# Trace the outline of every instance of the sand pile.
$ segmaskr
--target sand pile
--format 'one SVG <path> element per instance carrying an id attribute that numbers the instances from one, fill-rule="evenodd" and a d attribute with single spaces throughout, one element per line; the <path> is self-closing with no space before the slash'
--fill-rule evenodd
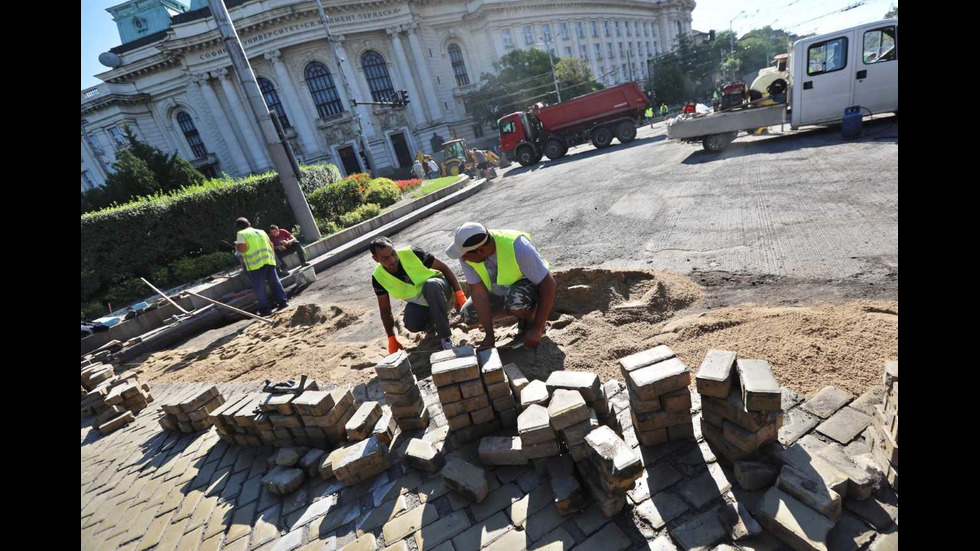
<path id="1" fill-rule="evenodd" d="M 898 328 L 897 302 L 870 301 L 791 307 L 774 307 L 748 304 L 693 314 L 703 296 L 701 287 L 682 274 L 655 270 L 613 270 L 586 268 L 554 273 L 559 286 L 550 328 L 538 349 L 501 350 L 502 361 L 517 363 L 529 377 L 544 380 L 554 370 L 565 369 L 595 371 L 603 381 L 620 377 L 617 359 L 659 344 L 667 344 L 695 370 L 709 348 L 734 349 L 743 357 L 769 360 L 780 383 L 802 393 L 811 393 L 830 383 L 857 395 L 879 381 L 882 361 L 897 358 Z M 387 354 L 384 337 L 365 340 L 360 335 L 383 335 L 376 308 L 350 305 L 307 305 L 276 314 L 274 327 L 254 322 L 239 333 L 192 352 L 177 349 L 153 354 L 141 365 L 148 380 L 205 382 L 275 380 L 306 374 L 328 384 L 354 385 L 374 380 L 373 366 Z M 396 309 L 396 326 L 401 342 L 412 352 L 411 361 L 419 379 L 427 376 L 427 357 L 438 345 L 434 335 L 405 333 Z M 484 337 L 481 329 L 468 329 L 454 322 L 453 337 L 456 342 L 478 343 Z M 498 345 L 508 342 L 512 322 L 496 327 Z"/>

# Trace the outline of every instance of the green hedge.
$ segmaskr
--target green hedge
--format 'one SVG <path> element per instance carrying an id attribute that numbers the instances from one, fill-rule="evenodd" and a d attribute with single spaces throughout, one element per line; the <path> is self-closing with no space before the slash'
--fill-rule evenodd
<path id="1" fill-rule="evenodd" d="M 387 178 L 376 178 L 370 182 L 365 198 L 365 202 L 377 204 L 383 208 L 391 205 L 397 202 L 401 196 L 401 190 L 397 184 L 392 180 Z"/>
<path id="2" fill-rule="evenodd" d="M 241 216 L 248 218 L 253 226 L 264 229 L 271 224 L 289 228 L 296 224 L 277 175 L 269 173 L 237 180 L 217 179 L 168 194 L 159 194 L 81 216 L 81 303 L 86 306 L 97 300 L 103 306 L 111 297 L 115 308 L 146 295 L 145 289 L 138 291 L 132 282 L 142 276 L 157 284 L 152 278 L 161 276 L 163 267 L 175 276 L 170 285 L 187 282 L 217 270 L 190 277 L 206 268 L 195 268 L 197 262 L 209 269 L 218 264 L 210 254 L 222 253 L 233 258 L 235 234 L 234 220 Z M 332 164 L 302 167 L 301 186 L 315 194 L 333 185 L 340 175 Z M 188 258 L 201 258 L 189 267 L 177 261 Z"/>

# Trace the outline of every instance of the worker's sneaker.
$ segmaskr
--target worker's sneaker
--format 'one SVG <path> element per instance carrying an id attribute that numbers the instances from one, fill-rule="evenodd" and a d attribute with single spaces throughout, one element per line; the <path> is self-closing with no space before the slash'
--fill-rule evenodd
<path id="1" fill-rule="evenodd" d="M 447 338 L 441 340 L 441 346 L 443 350 L 448 350 L 454 348 L 454 345 L 451 339 Z"/>
<path id="2" fill-rule="evenodd" d="M 277 305 L 272 309 L 275 311 L 279 311 L 289 307 L 289 306 L 288 302 L 284 302 Z"/>
<path id="3" fill-rule="evenodd" d="M 513 334 L 513 342 L 523 342 L 524 337 L 527 333 L 531 327 L 531 323 L 526 321 L 522 319 L 518 319 L 518 322 L 515 329 L 512 334 Z"/>

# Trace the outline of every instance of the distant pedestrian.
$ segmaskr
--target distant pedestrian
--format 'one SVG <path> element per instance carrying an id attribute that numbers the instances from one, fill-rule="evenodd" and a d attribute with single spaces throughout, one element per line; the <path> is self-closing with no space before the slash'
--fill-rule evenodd
<path id="1" fill-rule="evenodd" d="M 412 172 L 413 176 L 419 179 L 423 179 L 425 176 L 425 169 L 419 159 L 416 159 L 413 165 Z"/>
<path id="2" fill-rule="evenodd" d="M 432 179 L 440 177 L 440 170 L 438 164 L 431 157 L 428 162 L 428 167 L 429 171 L 426 177 L 429 179 Z"/>
<path id="3" fill-rule="evenodd" d="M 280 276 L 288 275 L 284 260 L 289 255 L 295 253 L 298 255 L 302 266 L 309 266 L 302 246 L 294 236 L 289 231 L 279 228 L 275 225 L 271 225 L 269 235 L 275 250 L 277 268 Z"/>
<path id="4" fill-rule="evenodd" d="M 251 227 L 249 221 L 243 217 L 239 217 L 234 223 L 237 231 L 236 248 L 242 255 L 246 271 L 252 283 L 255 296 L 258 302 L 258 309 L 259 315 L 267 315 L 271 314 L 266 291 L 266 282 L 271 287 L 277 310 L 288 306 L 287 298 L 281 282 L 276 271 L 276 264 L 274 248 L 268 235 L 262 230 Z"/>
<path id="5" fill-rule="evenodd" d="M 660 107 L 660 115 L 665 119 L 667 118 L 669 110 L 667 104 L 663 102 Z"/>
<path id="6" fill-rule="evenodd" d="M 686 114 L 693 114 L 696 110 L 695 103 L 693 100 L 684 106 L 682 112 Z"/>

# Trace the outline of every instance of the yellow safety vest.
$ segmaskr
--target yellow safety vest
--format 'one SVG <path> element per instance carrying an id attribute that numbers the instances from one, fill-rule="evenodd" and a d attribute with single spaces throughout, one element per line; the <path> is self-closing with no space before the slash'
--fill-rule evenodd
<path id="1" fill-rule="evenodd" d="M 488 230 L 496 245 L 497 269 L 496 286 L 509 286 L 525 277 L 516 261 L 515 245 L 516 240 L 522 236 L 530 238 L 530 233 L 514 230 Z M 477 273 L 488 291 L 492 290 L 489 274 L 483 262 L 477 263 L 466 261 Z M 550 264 L 545 260 L 544 265 L 550 268 Z"/>
<path id="2" fill-rule="evenodd" d="M 247 250 L 243 253 L 243 258 L 247 271 L 254 271 L 259 269 L 266 265 L 276 266 L 274 249 L 269 236 L 262 230 L 254 228 L 248 228 L 239 231 L 237 235 L 243 238 L 247 246 Z"/>
<path id="3" fill-rule="evenodd" d="M 390 295 L 398 299 L 408 300 L 420 297 L 424 283 L 431 278 L 443 276 L 440 271 L 425 267 L 423 263 L 411 249 L 407 247 L 396 251 L 402 266 L 413 283 L 407 283 L 399 279 L 385 269 L 383 265 L 379 264 L 372 275 Z"/>

